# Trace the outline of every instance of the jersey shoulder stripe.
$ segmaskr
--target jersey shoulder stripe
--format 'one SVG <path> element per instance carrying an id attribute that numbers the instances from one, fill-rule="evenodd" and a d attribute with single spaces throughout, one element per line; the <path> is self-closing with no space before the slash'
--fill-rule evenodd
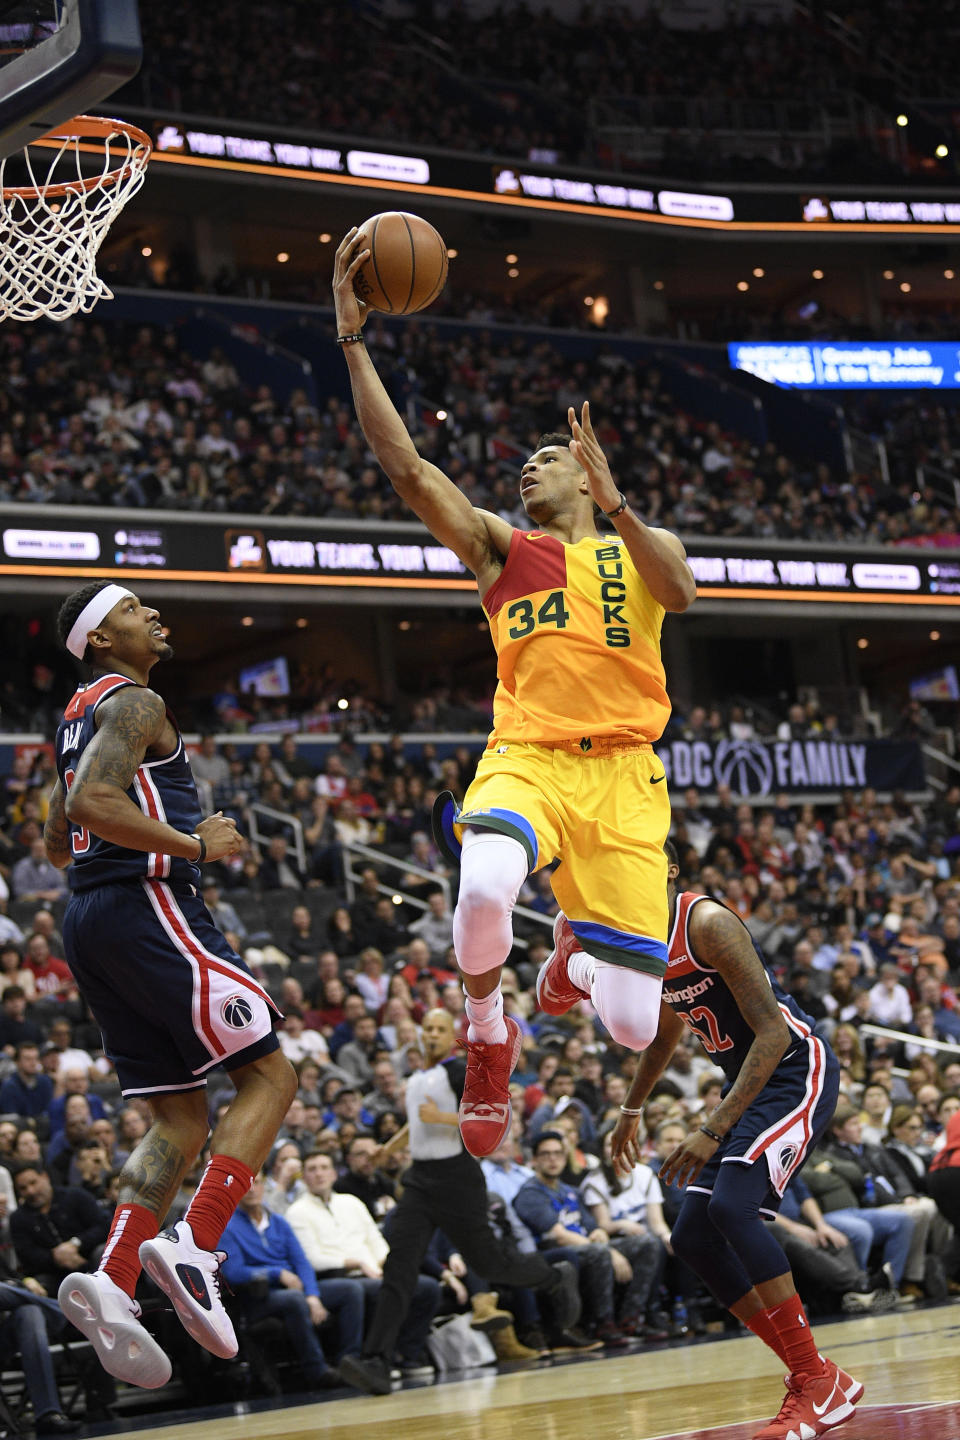
<path id="1" fill-rule="evenodd" d="M 501 574 L 483 597 L 483 608 L 491 620 L 507 602 L 545 590 L 562 589 L 567 586 L 567 570 L 566 547 L 563 542 L 542 532 L 527 532 L 514 530 L 508 554 Z"/>
<path id="2" fill-rule="evenodd" d="M 126 676 L 114 673 L 102 677 L 88 685 L 82 686 L 75 692 L 64 713 L 64 720 L 69 721 L 77 719 L 90 709 L 95 709 L 99 703 L 117 690 L 126 686 L 137 685 L 135 681 Z"/>
<path id="3" fill-rule="evenodd" d="M 711 896 L 696 892 L 681 892 L 677 897 L 674 924 L 667 943 L 668 955 L 668 971 L 671 977 L 693 973 L 694 971 L 715 973 L 713 967 L 694 956 L 689 934 L 689 916 L 693 906 L 701 901 L 711 899 Z"/>

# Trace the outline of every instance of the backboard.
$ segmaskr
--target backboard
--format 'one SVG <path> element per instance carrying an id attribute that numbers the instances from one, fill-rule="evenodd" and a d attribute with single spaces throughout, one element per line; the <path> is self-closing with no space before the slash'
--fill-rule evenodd
<path id="1" fill-rule="evenodd" d="M 0 0 L 0 158 L 12 155 L 53 128 L 98 106 L 114 91 L 135 75 L 143 58 L 137 0 Z"/>

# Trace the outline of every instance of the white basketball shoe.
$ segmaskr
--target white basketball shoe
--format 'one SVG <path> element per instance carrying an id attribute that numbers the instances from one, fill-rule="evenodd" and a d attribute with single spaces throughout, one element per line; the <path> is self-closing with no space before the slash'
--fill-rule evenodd
<path id="1" fill-rule="evenodd" d="M 222 1358 L 231 1358 L 237 1354 L 238 1344 L 232 1322 L 223 1305 L 220 1293 L 219 1266 L 226 1257 L 224 1252 L 205 1251 L 197 1246 L 190 1226 L 184 1219 L 140 1245 L 139 1256 L 146 1272 L 171 1301 L 184 1328 L 204 1348 Z"/>
<path id="2" fill-rule="evenodd" d="M 65 1316 L 91 1343 L 104 1369 L 117 1379 L 147 1389 L 159 1388 L 169 1381 L 172 1369 L 170 1360 L 140 1321 L 141 1307 L 103 1271 L 91 1273 L 70 1273 L 61 1283 L 58 1293 L 59 1305 Z"/>

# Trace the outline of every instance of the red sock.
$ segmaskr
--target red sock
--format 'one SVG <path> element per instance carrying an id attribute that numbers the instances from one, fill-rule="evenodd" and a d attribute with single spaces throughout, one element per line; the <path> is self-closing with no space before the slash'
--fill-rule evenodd
<path id="1" fill-rule="evenodd" d="M 216 1153 L 210 1159 L 197 1189 L 183 1218 L 190 1226 L 197 1245 L 202 1249 L 210 1251 L 215 1250 L 224 1229 L 240 1200 L 250 1188 L 254 1178 L 253 1172 L 241 1161 Z"/>
<path id="2" fill-rule="evenodd" d="M 770 1320 L 770 1311 L 762 1310 L 743 1323 L 766 1345 L 777 1355 L 784 1365 L 788 1364 L 786 1353 L 777 1328 Z"/>
<path id="3" fill-rule="evenodd" d="M 788 1299 L 754 1317 L 748 1326 L 775 1351 L 787 1366 L 792 1375 L 801 1376 L 821 1375 L 823 1368 L 823 1362 L 813 1338 L 800 1297 L 795 1294 Z"/>
<path id="4" fill-rule="evenodd" d="M 158 1221 L 156 1215 L 144 1207 L 134 1203 L 122 1203 L 116 1208 L 107 1242 L 97 1270 L 103 1272 L 132 1298 L 134 1294 L 141 1268 L 138 1251 L 141 1243 L 156 1236 L 158 1231 Z"/>

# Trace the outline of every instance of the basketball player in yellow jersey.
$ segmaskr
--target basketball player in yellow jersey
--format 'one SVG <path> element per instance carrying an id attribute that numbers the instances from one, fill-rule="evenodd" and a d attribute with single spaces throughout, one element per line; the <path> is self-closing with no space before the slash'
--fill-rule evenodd
<path id="1" fill-rule="evenodd" d="M 337 250 L 334 283 L 338 338 L 347 361 L 357 415 L 367 441 L 397 492 L 441 543 L 451 548 L 475 575 L 499 660 L 493 731 L 459 814 L 453 808 L 435 818 L 452 849 L 461 846 L 461 878 L 453 938 L 467 998 L 468 1064 L 459 1117 L 464 1146 L 475 1156 L 488 1155 L 499 1146 L 510 1125 L 509 1079 L 522 1046 L 519 1027 L 503 1014 L 499 975 L 513 945 L 512 910 L 526 875 L 560 857 L 553 888 L 562 910 L 554 929 L 555 949 L 537 979 L 540 1008 L 560 1014 L 588 995 L 615 1042 L 641 1051 L 656 1037 L 667 954 L 666 862 L 663 849 L 671 818 L 664 771 L 652 748 L 671 713 L 659 648 L 664 611 L 683 612 L 695 599 L 695 583 L 680 540 L 634 516 L 616 485 L 591 425 L 588 404 L 567 413 L 572 435 L 545 435 L 520 472 L 520 498 L 536 530 L 520 532 L 495 514 L 474 508 L 446 475 L 419 456 L 362 343 L 365 308 L 353 292 L 353 277 L 369 254 L 351 229 Z M 618 535 L 600 537 L 594 522 L 595 505 L 610 516 Z"/>

